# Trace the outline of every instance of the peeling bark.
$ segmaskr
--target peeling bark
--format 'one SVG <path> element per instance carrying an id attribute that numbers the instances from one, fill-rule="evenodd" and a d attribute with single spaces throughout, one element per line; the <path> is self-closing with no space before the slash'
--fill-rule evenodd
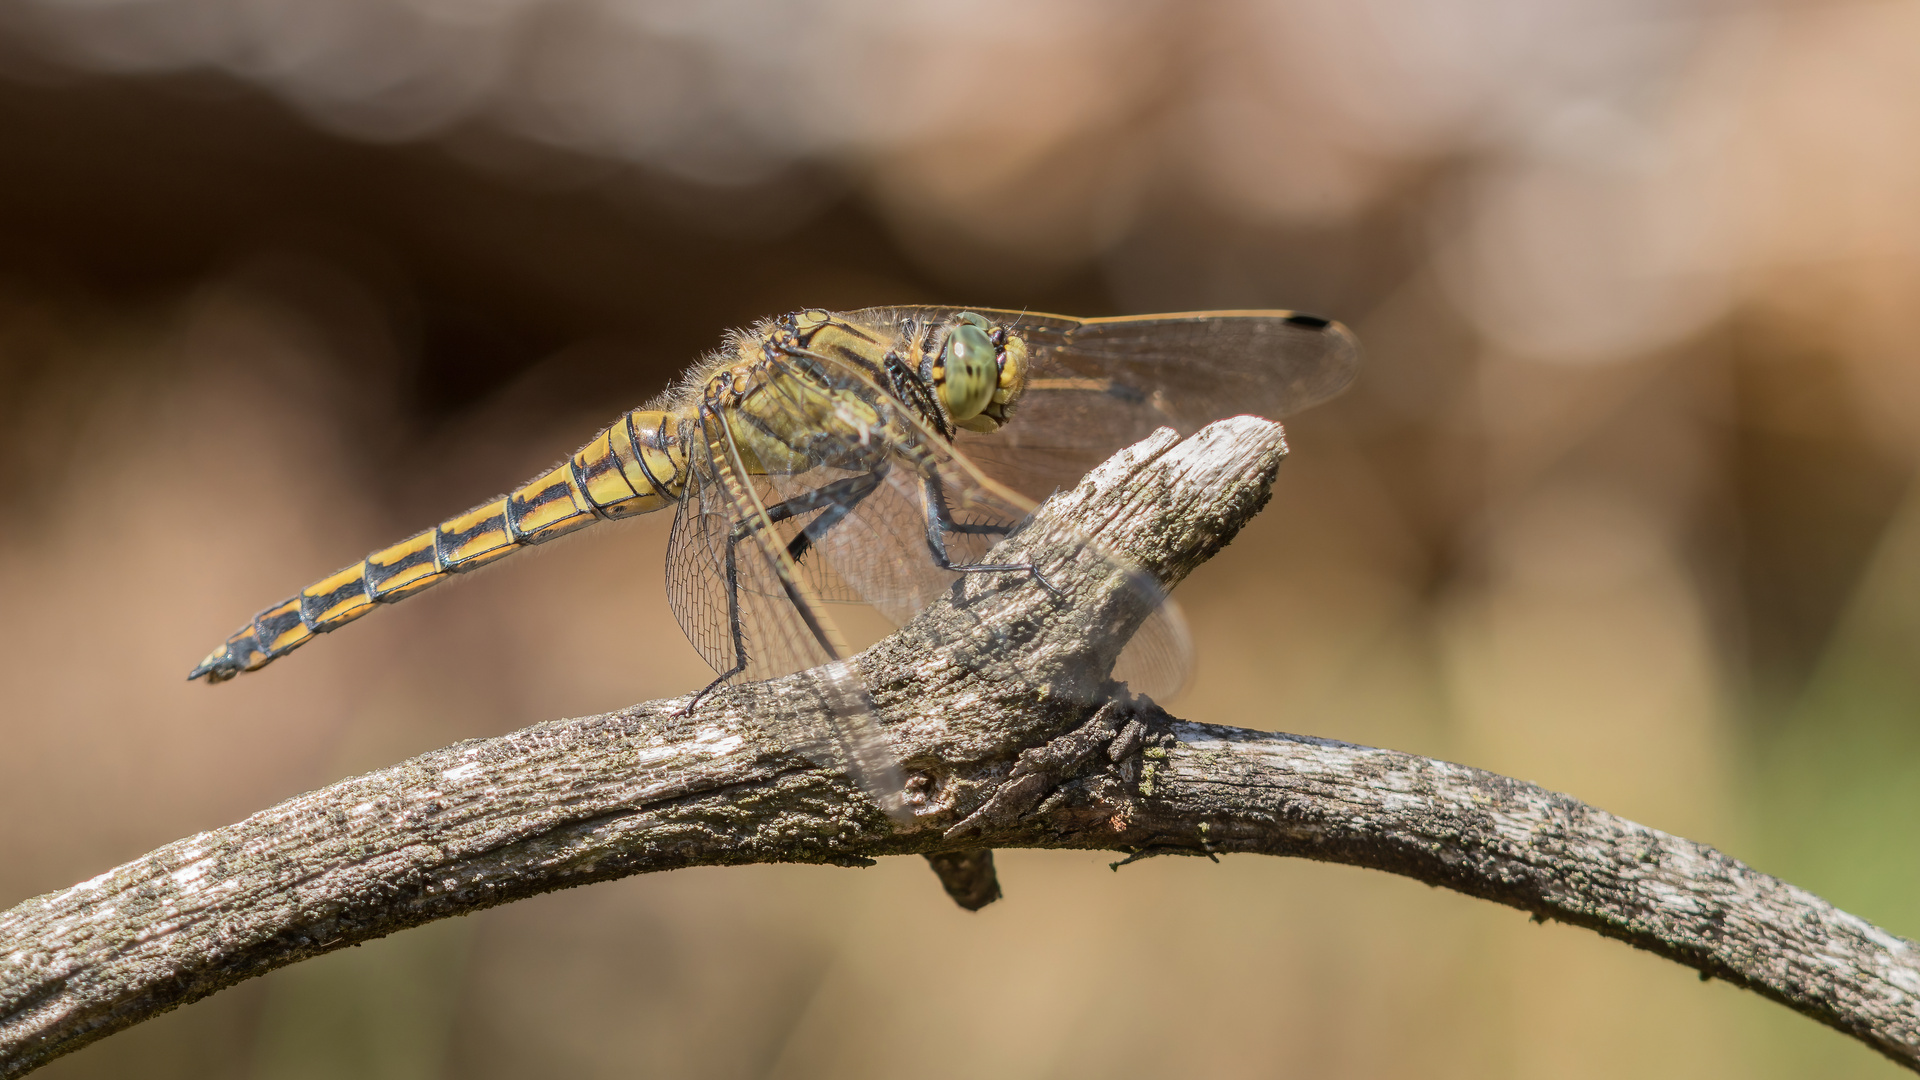
<path id="1" fill-rule="evenodd" d="M 1063 575 L 1064 604 L 1043 589 L 1005 590 L 970 581 L 858 661 L 905 774 L 910 823 L 896 823 L 865 797 L 833 754 L 768 718 L 794 683 L 781 679 L 718 694 L 689 718 L 674 700 L 536 726 L 496 739 L 467 741 L 291 799 L 230 826 L 184 839 L 66 890 L 30 899 L 0 915 L 0 1076 L 17 1076 L 103 1036 L 282 965 L 424 923 L 551 890 L 681 866 L 791 861 L 860 865 L 884 855 L 926 854 L 955 900 L 974 909 L 998 896 L 990 849 L 1014 846 L 1104 849 L 1143 855 L 1249 853 L 1298 856 L 1389 871 L 1592 929 L 1769 996 L 1920 1070 L 1920 956 L 1914 945 L 1710 848 L 1639 825 L 1534 785 L 1435 759 L 1311 738 L 1183 722 L 1140 698 L 1102 707 L 1113 646 L 1062 615 L 1108 604 L 1124 620 L 1124 591 L 1097 575 Z M 1051 500 L 1009 544 L 1044 553 L 1066 528 L 1085 531 L 1170 587 L 1223 546 L 1264 504 L 1285 446 L 1278 425 L 1240 417 L 1181 440 L 1165 432 L 1117 455 L 1074 491 Z M 974 657 L 984 602 L 1003 627 L 1019 627 L 1022 682 L 994 678 Z"/>

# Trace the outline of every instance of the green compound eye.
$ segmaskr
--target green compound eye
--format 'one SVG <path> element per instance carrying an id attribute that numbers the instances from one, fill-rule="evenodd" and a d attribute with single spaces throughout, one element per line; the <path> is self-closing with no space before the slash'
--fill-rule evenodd
<path id="1" fill-rule="evenodd" d="M 995 359 L 996 351 L 985 329 L 970 320 L 955 325 L 944 346 L 940 358 L 945 377 L 939 388 L 952 420 L 957 423 L 971 419 L 981 413 L 990 402 L 1000 378 Z"/>

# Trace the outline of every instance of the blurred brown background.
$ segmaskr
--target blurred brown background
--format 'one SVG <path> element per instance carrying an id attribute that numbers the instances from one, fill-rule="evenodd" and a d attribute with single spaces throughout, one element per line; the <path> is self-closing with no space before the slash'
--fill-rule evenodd
<path id="1" fill-rule="evenodd" d="M 795 307 L 939 301 L 1090 314 L 1262 305 L 1309 309 L 1353 324 L 1370 353 L 1354 392 L 1289 424 L 1294 454 L 1262 519 L 1182 590 L 1202 659 L 1182 716 L 1388 745 L 1516 774 L 1724 849 L 1903 935 L 1920 936 L 1920 363 L 1920 5 L 1313 0 L 1284 3 L 684 3 L 595 0 L 15 0 L 0 11 L 0 904 L 56 888 L 289 795 L 454 740 L 691 690 L 707 676 L 663 604 L 664 517 L 578 536 L 369 619 L 260 674 L 211 691 L 182 676 L 246 615 L 335 567 L 524 479 L 657 390 L 731 326 Z M 975 916 L 956 911 L 917 858 L 860 871 L 787 866 L 675 873 L 592 887 L 417 930 L 261 978 L 59 1061 L 47 1077 L 1426 1077 L 1890 1077 L 1895 1066 L 1777 1006 L 1585 933 L 1375 873 L 1273 860 L 1154 860 L 1113 875 L 1095 854 L 1004 853 L 1007 900 Z"/>

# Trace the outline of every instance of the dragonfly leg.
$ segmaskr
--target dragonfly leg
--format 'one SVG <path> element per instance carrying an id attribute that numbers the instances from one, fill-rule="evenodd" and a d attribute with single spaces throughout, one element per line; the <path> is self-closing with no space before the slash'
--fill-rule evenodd
<path id="1" fill-rule="evenodd" d="M 946 550 L 945 537 L 948 533 L 974 534 L 1007 533 L 1010 527 L 998 525 L 972 525 L 956 522 L 947 504 L 943 489 L 936 474 L 925 473 L 922 478 L 926 515 L 926 541 L 933 560 L 940 568 L 961 573 L 1024 572 L 1054 596 L 1061 596 L 1065 593 L 1045 577 L 1037 565 L 1031 562 L 999 564 L 954 564 Z"/>
<path id="2" fill-rule="evenodd" d="M 953 521 L 949 516 L 942 526 L 944 531 L 962 534 L 987 535 L 1006 535 L 1014 529 L 1012 525 L 993 523 L 972 524 Z"/>
<path id="3" fill-rule="evenodd" d="M 789 557 L 796 559 L 879 485 L 885 469 L 845 478 L 767 508 L 764 519 L 758 517 L 735 526 L 729 533 L 724 559 L 728 598 L 728 618 L 735 659 L 734 664 L 692 697 L 681 715 L 689 715 L 708 694 L 745 670 L 748 664 L 739 601 L 737 546 L 761 526 L 789 519 L 825 506 L 827 510 L 789 544 Z M 776 571 L 788 596 L 830 658 L 839 658 L 823 627 L 819 625 L 794 584 L 781 569 Z"/>
<path id="4" fill-rule="evenodd" d="M 826 509 L 788 544 L 788 555 L 796 561 L 800 559 L 880 485 L 886 471 L 882 468 L 873 472 L 846 478 L 836 481 L 797 499 L 780 504 L 782 508 L 805 500 L 809 504 L 790 511 L 794 514 L 807 512 L 823 501 L 827 504 Z"/>

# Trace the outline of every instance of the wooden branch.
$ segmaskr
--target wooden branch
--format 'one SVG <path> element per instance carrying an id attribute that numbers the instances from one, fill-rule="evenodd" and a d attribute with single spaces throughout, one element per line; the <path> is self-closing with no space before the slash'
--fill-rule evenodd
<path id="1" fill-rule="evenodd" d="M 1110 849 L 1131 855 L 1244 853 L 1301 856 L 1386 870 L 1592 929 L 1767 995 L 1920 1070 L 1920 956 L 1914 945 L 1704 846 L 1647 828 L 1522 781 L 1400 752 L 1174 720 L 1143 699 L 1098 705 L 1114 642 L 1087 632 L 1087 612 L 1138 622 L 1125 585 L 1083 555 L 1073 569 L 1050 573 L 1067 596 L 971 580 L 858 661 L 892 749 L 905 763 L 910 824 L 893 821 L 860 792 L 837 757 L 773 716 L 807 686 L 807 674 L 719 694 L 688 718 L 672 700 L 461 743 L 291 799 L 234 825 L 178 841 L 78 886 L 28 900 L 0 915 L 0 1076 L 18 1076 L 95 1039 L 274 968 L 409 927 L 554 889 L 683 866 L 792 861 L 861 865 L 883 855 L 928 854 L 954 899 L 975 908 L 997 896 L 990 849 L 1013 846 Z M 1264 503 L 1284 446 L 1278 425 L 1240 417 L 1181 441 L 1165 432 L 1117 455 L 1074 491 L 1052 500 L 1004 546 L 1074 563 L 1071 530 L 1084 530 L 1170 586 L 1224 545 Z M 1007 646 L 1012 635 L 1027 682 L 998 678 L 981 649 Z"/>

